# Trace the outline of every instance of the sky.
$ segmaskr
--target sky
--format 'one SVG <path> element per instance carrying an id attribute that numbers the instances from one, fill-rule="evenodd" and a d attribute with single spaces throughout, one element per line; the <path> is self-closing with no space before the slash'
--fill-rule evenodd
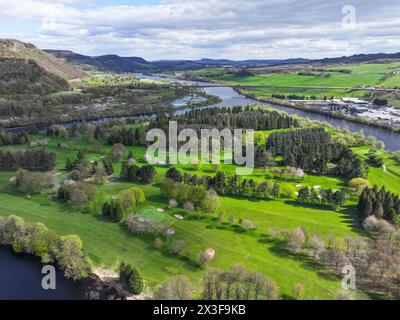
<path id="1" fill-rule="evenodd" d="M 363 53 L 400 52 L 400 0 L 204 0 L 20 0 L 16 1 L 0 0 L 0 38 L 11 38 L 32 43 L 42 49 L 61 49 L 89 55 L 117 54 L 123 56 L 139 56 L 148 60 L 218 58 L 241 60 L 250 59 L 320 58 L 333 57 Z"/>

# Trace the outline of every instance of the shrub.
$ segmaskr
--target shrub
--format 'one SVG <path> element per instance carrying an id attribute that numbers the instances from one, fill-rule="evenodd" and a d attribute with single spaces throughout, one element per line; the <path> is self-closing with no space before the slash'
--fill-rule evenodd
<path id="1" fill-rule="evenodd" d="M 127 215 L 134 210 L 137 204 L 145 201 L 145 196 L 143 192 L 140 188 L 134 187 L 120 192 L 119 191 L 118 195 L 113 196 L 111 203 L 106 202 L 103 206 L 103 216 L 110 218 L 116 222 L 120 222 L 124 220 Z"/>
<path id="2" fill-rule="evenodd" d="M 113 145 L 110 152 L 110 156 L 114 163 L 115 162 L 119 162 L 121 161 L 123 157 L 125 152 L 125 148 L 123 144 L 119 143 Z"/>
<path id="3" fill-rule="evenodd" d="M 377 236 L 390 234 L 394 232 L 395 231 L 395 227 L 390 224 L 390 223 L 383 219 L 379 219 L 374 216 L 370 216 L 364 220 L 363 225 L 364 229 L 366 230 L 373 235 Z"/>
<path id="4" fill-rule="evenodd" d="M 154 247 L 157 249 L 161 249 L 163 245 L 163 241 L 159 238 L 156 238 L 154 241 Z"/>
<path id="5" fill-rule="evenodd" d="M 154 298 L 157 300 L 192 300 L 192 285 L 190 281 L 187 277 L 183 276 L 177 276 L 170 279 L 166 282 L 156 287 L 156 289 Z"/>
<path id="6" fill-rule="evenodd" d="M 59 254 L 59 263 L 60 267 L 64 270 L 65 277 L 74 280 L 78 280 L 82 278 L 88 277 L 90 273 L 90 267 L 87 259 L 85 255 L 82 250 L 82 242 L 78 235 L 74 235 L 69 236 L 61 237 L 62 242 Z"/>
<path id="7" fill-rule="evenodd" d="M 296 228 L 288 235 L 287 244 L 288 249 L 295 252 L 299 252 L 303 247 L 305 243 L 306 238 L 304 230 L 301 228 Z"/>
<path id="8" fill-rule="evenodd" d="M 126 264 L 122 261 L 119 270 L 119 275 L 121 283 L 133 293 L 133 294 L 138 295 L 143 291 L 144 285 L 143 279 L 139 271 L 136 267 L 129 264 Z"/>
<path id="9" fill-rule="evenodd" d="M 368 180 L 361 178 L 354 178 L 349 182 L 349 186 L 357 193 L 361 193 L 365 188 L 372 188 L 372 187 Z"/>
<path id="10" fill-rule="evenodd" d="M 58 182 L 53 180 L 51 175 L 39 172 L 31 172 L 19 169 L 16 174 L 16 185 L 19 191 L 29 194 L 35 194 L 40 193 L 44 190 L 48 188 L 52 187 Z"/>
<path id="11" fill-rule="evenodd" d="M 252 221 L 248 220 L 243 220 L 241 224 L 242 224 L 243 228 L 245 228 L 247 230 L 251 230 L 255 229 L 255 227 Z"/>
<path id="12" fill-rule="evenodd" d="M 176 208 L 178 205 L 177 201 L 174 199 L 170 199 L 169 202 L 169 207 L 172 208 Z"/>
<path id="13" fill-rule="evenodd" d="M 214 190 L 209 190 L 204 198 L 201 203 L 201 209 L 202 209 L 207 212 L 212 212 L 220 208 L 221 206 L 220 200 L 218 196 Z"/>
<path id="14" fill-rule="evenodd" d="M 194 211 L 195 209 L 194 204 L 192 202 L 188 201 L 186 201 L 183 206 L 184 209 L 190 211 Z"/>
<path id="15" fill-rule="evenodd" d="M 171 252 L 177 255 L 178 255 L 182 254 L 186 247 L 186 242 L 183 240 L 176 240 L 172 242 L 171 247 Z"/>

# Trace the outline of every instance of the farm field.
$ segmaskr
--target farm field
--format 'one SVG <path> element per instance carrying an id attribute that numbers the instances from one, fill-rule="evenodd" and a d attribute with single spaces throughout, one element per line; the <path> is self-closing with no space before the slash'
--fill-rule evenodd
<path id="1" fill-rule="evenodd" d="M 256 69 L 250 69 L 250 72 L 254 71 L 256 75 L 241 75 L 233 74 L 226 69 L 218 68 L 213 68 L 194 71 L 191 74 L 196 77 L 206 80 L 210 80 L 232 85 L 301 86 L 351 87 L 368 86 L 376 86 L 388 88 L 394 88 L 400 86 L 400 80 L 398 74 L 400 70 L 400 62 L 382 63 L 376 62 L 363 64 L 332 66 L 314 66 L 308 67 L 303 70 L 275 72 L 270 74 L 268 68 Z M 259 97 L 269 97 L 273 94 L 300 95 L 305 96 L 329 97 L 333 96 L 337 98 L 345 96 L 348 97 L 361 97 L 365 95 L 366 91 L 349 91 L 334 89 L 325 90 L 307 89 L 287 89 L 283 88 L 277 89 L 250 89 L 246 91 Z"/>

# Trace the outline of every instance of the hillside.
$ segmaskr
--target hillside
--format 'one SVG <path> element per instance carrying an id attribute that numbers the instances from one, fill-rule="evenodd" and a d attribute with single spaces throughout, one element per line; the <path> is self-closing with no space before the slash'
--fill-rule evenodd
<path id="1" fill-rule="evenodd" d="M 36 61 L 13 58 L 0 58 L 0 94 L 46 94 L 54 92 L 68 90 L 69 86 L 66 80 L 54 74 L 47 71 L 39 65 Z"/>
<path id="2" fill-rule="evenodd" d="M 5 58 L 29 60 L 33 60 L 39 66 L 49 73 L 68 80 L 80 77 L 83 73 L 80 69 L 39 49 L 31 44 L 21 42 L 21 41 L 5 39 L 0 39 L 0 58 Z"/>
<path id="3" fill-rule="evenodd" d="M 158 68 L 142 58 L 136 57 L 121 57 L 117 55 L 107 55 L 94 57 L 78 54 L 71 51 L 59 50 L 46 50 L 46 52 L 52 55 L 57 58 L 66 60 L 71 63 L 87 65 L 93 66 L 99 69 L 99 70 L 117 72 L 132 72 L 147 71 L 151 71 Z"/>

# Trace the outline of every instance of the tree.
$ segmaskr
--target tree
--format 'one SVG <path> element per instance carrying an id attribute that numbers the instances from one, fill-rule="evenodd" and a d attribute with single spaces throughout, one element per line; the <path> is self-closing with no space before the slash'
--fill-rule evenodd
<path id="1" fill-rule="evenodd" d="M 298 252 L 303 249 L 303 247 L 305 243 L 306 237 L 304 232 L 302 228 L 296 228 L 288 235 L 287 244 L 288 249 L 294 251 L 294 252 Z"/>
<path id="2" fill-rule="evenodd" d="M 103 217 L 108 218 L 110 217 L 111 209 L 111 207 L 109 203 L 107 202 L 105 202 L 102 208 L 102 213 Z"/>
<path id="3" fill-rule="evenodd" d="M 177 255 L 181 255 L 185 249 L 186 247 L 186 242 L 183 240 L 174 240 L 171 245 L 171 252 Z"/>
<path id="4" fill-rule="evenodd" d="M 144 285 L 143 279 L 138 269 L 134 266 L 121 262 L 119 270 L 119 276 L 121 283 L 133 293 L 133 294 L 138 295 L 143 291 Z"/>
<path id="5" fill-rule="evenodd" d="M 190 281 L 187 277 L 183 276 L 177 276 L 170 279 L 166 282 L 156 288 L 154 299 L 158 300 L 192 300 L 192 285 Z"/>
<path id="6" fill-rule="evenodd" d="M 298 300 L 302 299 L 304 295 L 304 288 L 303 284 L 299 283 L 295 283 L 293 287 L 293 296 Z"/>
<path id="7" fill-rule="evenodd" d="M 104 184 L 104 179 L 107 174 L 104 166 L 103 163 L 99 162 L 95 168 L 95 172 L 94 177 L 96 183 L 102 185 Z"/>
<path id="8" fill-rule="evenodd" d="M 219 198 L 217 194 L 213 190 L 209 190 L 207 193 L 207 194 L 202 201 L 200 207 L 205 211 L 211 213 L 209 212 L 213 212 L 221 207 L 221 203 Z"/>
<path id="9" fill-rule="evenodd" d="M 104 135 L 102 130 L 101 130 L 100 126 L 96 126 L 94 133 L 94 138 L 95 140 L 99 140 L 99 139 L 103 138 Z"/>
<path id="10" fill-rule="evenodd" d="M 156 238 L 154 241 L 154 247 L 157 249 L 161 249 L 163 246 L 163 242 L 160 238 Z"/>
<path id="11" fill-rule="evenodd" d="M 342 206 L 345 202 L 346 198 L 346 193 L 340 190 L 338 191 L 336 191 L 333 196 L 333 202 L 334 206 L 338 207 Z"/>
<path id="12" fill-rule="evenodd" d="M 299 190 L 298 198 L 298 201 L 303 202 L 308 202 L 309 200 L 310 195 L 310 191 L 308 187 L 305 187 Z"/>
<path id="13" fill-rule="evenodd" d="M 139 172 L 139 180 L 144 183 L 148 184 L 153 182 L 156 174 L 156 171 L 153 166 L 149 165 L 144 165 Z"/>
<path id="14" fill-rule="evenodd" d="M 354 178 L 349 182 L 349 186 L 357 193 L 359 194 L 366 188 L 372 188 L 372 187 L 368 180 L 361 178 Z"/>
<path id="15" fill-rule="evenodd" d="M 113 145 L 110 152 L 110 156 L 113 161 L 113 162 L 117 162 L 117 163 L 121 161 L 123 157 L 125 152 L 125 148 L 123 144 L 119 143 L 117 143 Z"/>
<path id="16" fill-rule="evenodd" d="M 176 182 L 182 182 L 183 178 L 182 179 L 182 175 L 180 171 L 173 167 L 166 172 L 166 178 L 170 179 Z"/>
<path id="17" fill-rule="evenodd" d="M 69 236 L 61 237 L 62 242 L 59 254 L 58 262 L 60 266 L 64 271 L 64 274 L 66 278 L 74 280 L 78 280 L 89 276 L 90 271 L 90 267 L 87 259 L 85 255 L 82 250 L 82 242 L 78 235 L 71 235 Z"/>
<path id="18" fill-rule="evenodd" d="M 276 182 L 275 182 L 271 191 L 271 194 L 274 199 L 278 198 L 280 193 L 280 187 L 278 183 Z"/>

